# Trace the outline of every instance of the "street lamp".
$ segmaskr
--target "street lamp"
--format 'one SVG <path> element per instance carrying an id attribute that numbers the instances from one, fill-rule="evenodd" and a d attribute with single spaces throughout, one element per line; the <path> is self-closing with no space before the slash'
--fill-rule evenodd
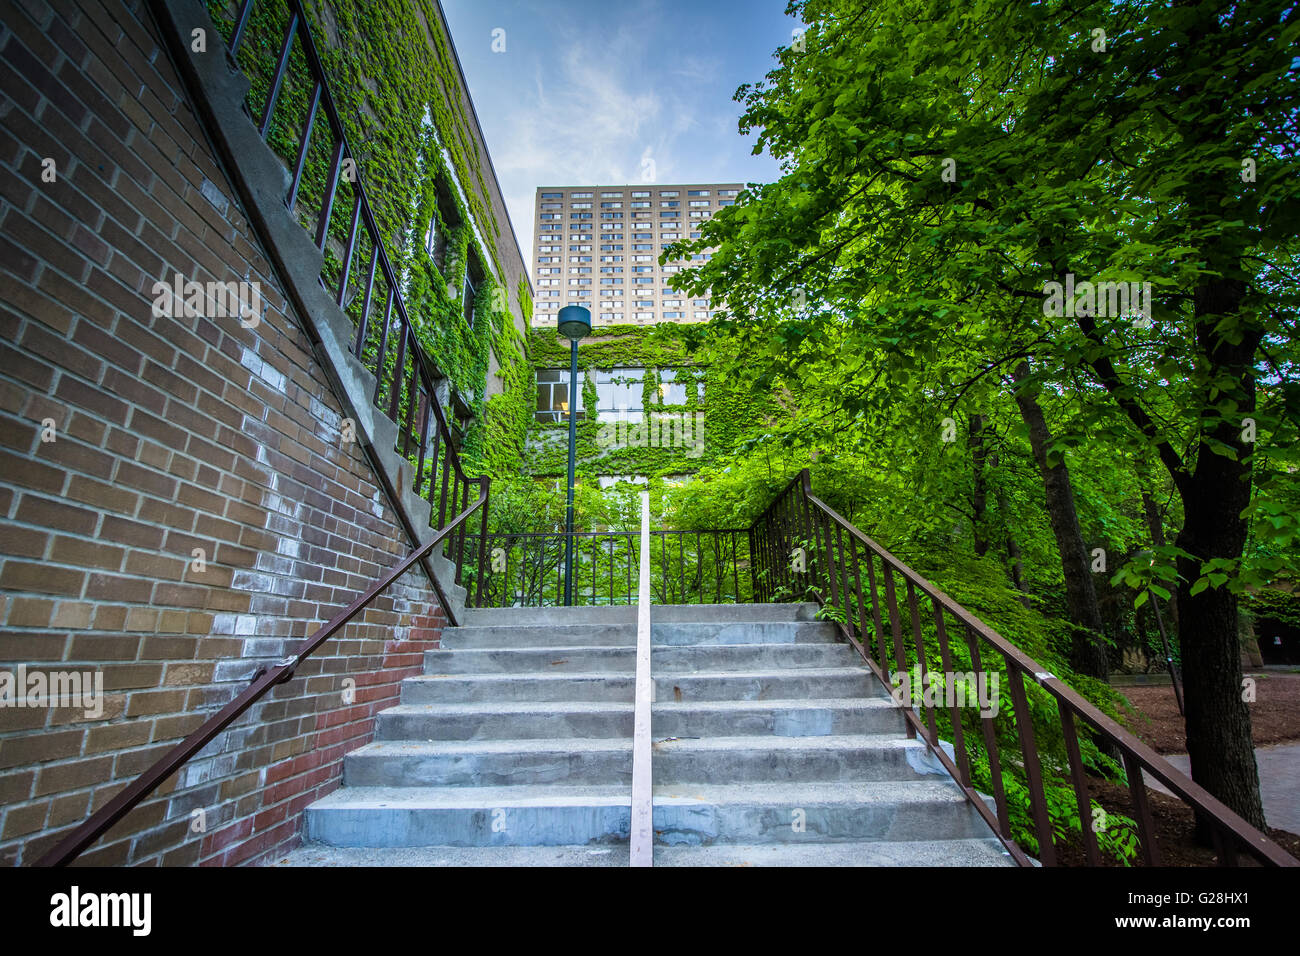
<path id="1" fill-rule="evenodd" d="M 559 333 L 571 341 L 571 369 L 568 408 L 569 419 L 565 558 L 565 606 L 572 606 L 574 502 L 576 439 L 576 414 L 578 390 L 578 342 L 591 331 L 591 312 L 583 306 L 570 305 L 560 310 L 557 317 L 557 328 Z"/>

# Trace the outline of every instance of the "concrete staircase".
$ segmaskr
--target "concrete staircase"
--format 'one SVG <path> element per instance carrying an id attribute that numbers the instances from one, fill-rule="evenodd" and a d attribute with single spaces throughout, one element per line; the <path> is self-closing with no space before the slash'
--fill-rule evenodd
<path id="1" fill-rule="evenodd" d="M 814 621 L 812 605 L 724 605 L 653 608 L 653 717 L 655 864 L 664 865 L 1004 865 L 1011 862 L 986 826 L 919 741 L 906 739 L 901 713 L 831 624 Z M 283 862 L 310 864 L 626 864 L 630 816 L 634 681 L 635 608 L 471 609 L 464 626 L 444 632 L 444 649 L 427 653 L 425 675 L 405 681 L 401 703 L 380 714 L 376 741 L 347 756 L 343 787 L 306 809 L 307 844 Z"/>

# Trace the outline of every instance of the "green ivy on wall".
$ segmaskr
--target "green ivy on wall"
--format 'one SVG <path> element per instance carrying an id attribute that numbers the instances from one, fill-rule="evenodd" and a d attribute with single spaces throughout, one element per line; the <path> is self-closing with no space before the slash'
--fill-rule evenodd
<path id="1" fill-rule="evenodd" d="M 402 278 L 406 309 L 427 351 L 473 412 L 461 451 L 473 473 L 516 474 L 532 409 L 532 385 L 523 339 L 510 312 L 509 296 L 493 277 L 503 275 L 498 254 L 499 224 L 480 196 L 490 196 L 464 103 L 459 73 L 435 0 L 304 0 L 311 30 L 390 261 Z M 257 121 L 270 87 L 289 10 L 284 0 L 257 0 L 240 45 L 239 66 L 251 82 L 247 102 Z M 299 46 L 295 45 L 267 142 L 288 168 L 296 155 L 312 83 Z M 322 205 L 333 145 L 322 115 L 313 129 L 297 203 L 298 220 L 310 230 Z M 328 283 L 339 281 L 350 222 L 351 201 L 346 183 L 340 183 L 330 222 L 323 274 Z M 358 322 L 363 298 L 351 291 L 372 251 L 362 230 L 344 308 Z M 476 290 L 472 326 L 465 320 L 461 293 L 471 256 L 477 260 L 485 277 Z M 207 0 L 208 10 L 228 43 L 239 6 L 234 0 Z M 431 220 L 445 244 L 440 269 L 424 248 L 424 235 Z M 533 308 L 525 279 L 516 291 L 516 304 L 526 326 Z M 486 399 L 491 354 L 495 355 L 503 393 Z M 381 304 L 388 290 L 377 287 L 375 297 Z M 366 343 L 372 357 L 377 351 L 377 341 Z"/>
<path id="2" fill-rule="evenodd" d="M 577 474 L 585 478 L 601 475 L 644 475 L 651 477 L 694 473 L 702 467 L 725 459 L 733 450 L 739 433 L 769 413 L 769 399 L 734 386 L 698 363 L 694 351 L 695 331 L 667 323 L 654 326 L 611 326 L 596 328 L 578 344 L 579 368 L 583 376 L 583 408 L 595 409 L 597 398 L 592 372 L 623 367 L 646 368 L 642 384 L 643 408 L 651 415 L 687 419 L 690 442 L 683 441 L 678 423 L 660 422 L 648 432 L 625 431 L 617 442 L 601 442 L 601 425 L 592 418 L 580 420 L 576 430 Z M 538 477 L 562 476 L 567 471 L 567 423 L 534 422 L 530 410 L 524 471 Z M 533 329 L 529 335 L 529 353 L 532 368 L 569 368 L 569 344 L 552 329 Z M 675 382 L 685 388 L 685 404 L 668 406 L 660 397 L 661 370 L 675 369 Z M 699 399 L 699 383 L 704 382 L 704 399 Z M 699 430 L 697 414 L 702 414 L 703 430 Z"/>

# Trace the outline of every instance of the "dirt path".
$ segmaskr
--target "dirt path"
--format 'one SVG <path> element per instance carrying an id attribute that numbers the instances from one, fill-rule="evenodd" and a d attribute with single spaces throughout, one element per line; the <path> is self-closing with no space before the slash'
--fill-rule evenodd
<path id="1" fill-rule="evenodd" d="M 1256 747 L 1300 740 L 1300 674 L 1288 672 L 1251 673 L 1256 682 L 1256 700 L 1250 707 L 1254 743 Z M 1161 754 L 1187 753 L 1184 724 L 1171 686 L 1140 686 L 1116 688 L 1130 701 L 1128 729 Z"/>

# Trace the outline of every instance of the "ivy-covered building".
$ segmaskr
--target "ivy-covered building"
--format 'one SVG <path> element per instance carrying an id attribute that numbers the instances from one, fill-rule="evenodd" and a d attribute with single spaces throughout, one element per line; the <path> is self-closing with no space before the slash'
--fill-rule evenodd
<path id="1" fill-rule="evenodd" d="M 687 480 L 704 465 L 719 462 L 734 450 L 738 433 L 762 411 L 753 395 L 716 375 L 696 357 L 699 331 L 663 323 L 655 327 L 613 326 L 596 329 L 578 345 L 580 392 L 575 398 L 578 422 L 576 453 L 579 480 L 596 480 L 603 488 L 622 480 L 640 484 L 657 478 L 675 482 Z M 569 394 L 569 343 L 550 328 L 533 328 L 528 336 L 528 351 L 536 382 L 535 407 L 528 431 L 524 463 L 524 472 L 540 478 L 562 476 L 566 473 Z"/>

